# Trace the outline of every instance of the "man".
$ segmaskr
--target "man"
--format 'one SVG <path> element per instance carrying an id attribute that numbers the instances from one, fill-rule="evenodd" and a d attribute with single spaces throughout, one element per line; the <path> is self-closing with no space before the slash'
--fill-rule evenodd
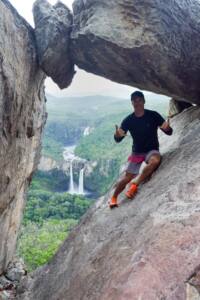
<path id="1" fill-rule="evenodd" d="M 169 124 L 169 120 L 165 121 L 161 115 L 155 111 L 144 109 L 145 100 L 143 92 L 137 91 L 131 95 L 131 100 L 134 110 L 134 112 L 126 117 L 122 122 L 120 128 L 116 125 L 116 131 L 114 135 L 115 142 L 121 142 L 126 135 L 127 131 L 129 131 L 133 139 L 132 154 L 128 159 L 128 164 L 124 178 L 123 178 L 116 184 L 116 188 L 112 197 L 109 203 L 110 209 L 118 206 L 117 198 L 119 194 L 123 191 L 128 183 L 134 178 L 136 179 L 132 182 L 129 189 L 126 193 L 126 196 L 131 199 L 134 197 L 138 189 L 138 186 L 146 179 L 156 170 L 159 165 L 161 161 L 161 156 L 159 152 L 159 145 L 157 131 L 158 127 L 165 133 L 168 135 L 171 135 L 173 131 Z M 140 175 L 138 177 L 140 166 L 144 160 L 147 164 Z"/>

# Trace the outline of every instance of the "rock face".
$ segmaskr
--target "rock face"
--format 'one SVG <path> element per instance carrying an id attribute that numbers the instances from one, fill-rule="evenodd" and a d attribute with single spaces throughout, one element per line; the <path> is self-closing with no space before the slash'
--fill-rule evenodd
<path id="1" fill-rule="evenodd" d="M 1 157 L 0 162 L 0 259 L 0 274 L 3 272 L 8 264 L 12 259 L 15 248 L 17 235 L 23 211 L 25 198 L 25 193 L 33 172 L 35 169 L 39 160 L 40 152 L 41 133 L 46 119 L 44 90 L 43 86 L 44 74 L 38 67 L 35 44 L 34 31 L 17 13 L 7 0 L 1 0 L 0 3 L 0 141 L 0 153 Z"/>
<path id="2" fill-rule="evenodd" d="M 120 83 L 167 95 L 179 100 L 199 104 L 200 100 L 200 64 L 198 63 L 200 54 L 199 46 L 200 42 L 200 25 L 199 20 L 200 2 L 196 0 L 155 1 L 151 0 L 94 0 L 75 0 L 73 6 L 73 25 L 71 12 L 60 2 L 53 7 L 45 0 L 37 0 L 34 6 L 34 17 L 36 25 L 36 35 L 41 68 L 62 88 L 70 84 L 74 73 L 73 64 L 87 71 L 104 77 Z"/>
<path id="3" fill-rule="evenodd" d="M 41 158 L 38 166 L 38 170 L 45 171 L 47 172 L 57 168 L 59 168 L 59 166 L 57 162 L 51 158 L 49 157 L 41 156 Z"/>
<path id="4" fill-rule="evenodd" d="M 94 1 L 88 0 L 75 0 L 73 7 L 74 11 L 74 16 L 73 29 L 71 37 L 72 41 L 71 50 L 75 64 L 79 67 L 87 71 L 104 77 L 120 83 L 163 94 L 176 98 L 178 100 L 185 100 L 194 103 L 200 103 L 200 66 L 199 62 L 200 52 L 199 46 L 200 42 L 200 25 L 199 21 L 200 3 L 198 0 L 189 1 L 185 0 L 166 1 L 160 0 L 157 1 L 153 0 L 98 0 Z"/>
<path id="5" fill-rule="evenodd" d="M 161 132 L 160 136 L 163 159 L 162 163 L 149 182 L 142 186 L 134 200 L 132 201 L 121 198 L 120 208 L 110 211 L 107 204 L 108 195 L 98 200 L 63 244 L 51 262 L 36 271 L 22 283 L 19 291 L 18 300 L 41 300 L 45 299 L 52 300 L 106 300 L 147 300 L 164 299 L 168 300 L 187 299 L 185 295 L 193 293 L 188 288 L 191 282 L 191 277 L 199 265 L 200 255 L 200 204 L 199 200 L 200 190 L 200 154 L 199 150 L 200 144 L 200 108 L 192 107 L 172 119 L 172 126 L 174 130 L 173 137 L 166 136 Z"/>
<path id="6" fill-rule="evenodd" d="M 74 66 L 71 58 L 69 52 L 69 40 L 72 24 L 72 16 L 69 9 L 62 3 L 58 2 L 53 6 L 50 5 L 47 0 L 37 0 L 34 5 L 34 9 L 33 9 L 35 25 L 36 25 L 35 31 L 39 58 L 39 62 L 41 67 L 47 75 L 51 77 L 57 83 L 60 88 L 64 88 L 68 87 L 71 83 L 72 79 L 74 75 Z"/>
<path id="7" fill-rule="evenodd" d="M 181 101 L 177 101 L 176 99 L 171 99 L 169 103 L 169 108 L 168 115 L 169 117 L 173 117 L 181 112 L 186 109 L 192 106 L 192 104 L 190 103 L 185 102 Z"/>
<path id="8" fill-rule="evenodd" d="M 187 295 L 199 296 L 199 273 L 195 271 L 199 265 L 200 255 L 200 204 L 199 200 L 200 188 L 200 141 L 200 108 L 192 107 L 175 117 L 171 122 L 175 130 L 172 137 L 161 136 L 163 157 L 162 164 L 149 182 L 142 186 L 134 201 L 128 201 L 122 197 L 119 210 L 109 211 L 107 203 L 109 194 L 98 200 L 63 244 L 50 263 L 37 270 L 23 281 L 18 291 L 18 299 L 23 300 L 62 300 L 66 299 L 75 300 L 147 300 L 163 299 L 167 300 L 186 299 Z M 74 6 L 74 18 L 70 49 L 74 61 L 79 67 L 112 80 L 172 96 L 178 100 L 200 103 L 200 72 L 199 57 L 200 25 L 199 20 L 200 2 L 196 0 L 155 1 L 151 0 L 95 0 L 76 0 Z M 6 0 L 0 0 L 0 151 L 1 155 L 0 182 L 0 274 L 4 271 L 12 259 L 23 209 L 26 191 L 40 158 L 41 134 L 46 118 L 43 86 L 44 74 L 39 68 L 38 64 L 33 30 L 16 12 Z M 39 0 L 35 6 L 36 34 L 40 65 L 62 88 L 71 82 L 73 70 L 69 55 L 70 12 L 60 3 L 52 8 L 44 1 Z M 195 291 L 189 287 L 196 282 Z M 46 40 L 45 48 L 41 43 L 41 39 Z"/>

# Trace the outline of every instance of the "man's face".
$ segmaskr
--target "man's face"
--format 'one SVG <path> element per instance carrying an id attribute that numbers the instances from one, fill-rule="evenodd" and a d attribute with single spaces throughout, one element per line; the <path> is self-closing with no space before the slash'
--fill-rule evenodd
<path id="1" fill-rule="evenodd" d="M 137 98 L 134 98 L 134 100 L 132 100 L 132 104 L 134 108 L 134 110 L 143 110 L 144 108 L 144 99 L 139 97 L 135 97 Z"/>

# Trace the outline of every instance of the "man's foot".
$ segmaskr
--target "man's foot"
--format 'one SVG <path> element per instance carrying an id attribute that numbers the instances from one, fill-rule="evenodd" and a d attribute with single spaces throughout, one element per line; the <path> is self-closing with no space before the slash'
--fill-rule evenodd
<path id="1" fill-rule="evenodd" d="M 117 197 L 112 196 L 110 202 L 109 201 L 109 206 L 111 209 L 115 207 L 118 207 L 117 198 Z"/>
<path id="2" fill-rule="evenodd" d="M 138 188 L 136 184 L 134 183 L 132 183 L 129 189 L 125 194 L 127 198 L 132 199 L 134 197 L 137 192 Z"/>

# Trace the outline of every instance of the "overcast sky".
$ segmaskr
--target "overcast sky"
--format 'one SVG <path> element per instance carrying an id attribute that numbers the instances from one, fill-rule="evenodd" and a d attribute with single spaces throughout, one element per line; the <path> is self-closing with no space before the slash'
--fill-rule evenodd
<path id="1" fill-rule="evenodd" d="M 49 78 L 47 79 L 45 84 L 46 88 L 46 92 L 54 95 L 59 97 L 66 96 L 77 96 L 96 95 L 96 94 L 112 96 L 127 98 L 135 89 L 131 87 L 123 85 L 118 84 L 111 81 L 95 75 L 86 72 L 82 70 L 77 69 L 77 72 L 70 87 L 66 88 L 68 89 L 60 90 L 54 82 Z M 32 8 L 34 1 L 32 0 L 9 0 L 12 4 L 23 17 L 33 26 L 34 26 L 33 18 L 32 13 Z M 73 0 L 62 0 L 62 2 L 66 4 L 72 10 L 72 4 Z M 54 0 L 49 0 L 50 4 L 54 4 L 58 1 Z"/>

